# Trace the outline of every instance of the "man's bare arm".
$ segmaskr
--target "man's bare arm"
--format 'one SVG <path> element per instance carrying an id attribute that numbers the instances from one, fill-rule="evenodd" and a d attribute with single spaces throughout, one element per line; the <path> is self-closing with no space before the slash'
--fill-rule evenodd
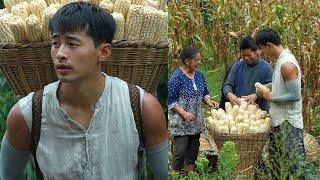
<path id="1" fill-rule="evenodd" d="M 22 115 L 18 104 L 16 104 L 9 113 L 7 120 L 7 130 L 5 135 L 3 138 L 0 153 L 0 179 L 14 180 L 17 179 L 24 179 L 24 171 L 25 165 L 28 159 L 31 148 L 31 135 L 25 120 Z"/>
<path id="2" fill-rule="evenodd" d="M 142 114 L 143 132 L 145 141 L 147 157 L 147 160 L 150 165 L 154 175 L 157 180 L 168 180 L 168 140 L 166 120 L 164 114 L 163 110 L 160 104 L 155 97 L 148 93 L 145 93 L 143 98 L 142 109 Z"/>

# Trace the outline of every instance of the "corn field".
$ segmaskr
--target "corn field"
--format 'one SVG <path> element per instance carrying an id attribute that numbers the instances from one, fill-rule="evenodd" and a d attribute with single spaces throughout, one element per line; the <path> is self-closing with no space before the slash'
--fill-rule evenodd
<path id="1" fill-rule="evenodd" d="M 280 33 L 282 40 L 282 44 L 293 52 L 300 64 L 302 70 L 303 80 L 302 86 L 303 100 L 303 113 L 306 130 L 310 131 L 310 117 L 314 112 L 320 101 L 320 7 L 320 0 L 273 0 L 269 1 L 255 0 L 246 1 L 242 0 L 233 0 L 229 1 L 225 0 L 174 0 L 168 2 L 169 10 L 169 30 L 170 54 L 169 69 L 172 69 L 178 65 L 177 54 L 178 50 L 188 45 L 192 45 L 199 48 L 202 51 L 212 52 L 209 56 L 203 56 L 204 63 L 212 66 L 212 70 L 220 61 L 224 63 L 225 68 L 229 67 L 230 63 L 239 56 L 239 51 L 238 44 L 240 39 L 246 35 L 250 35 L 254 36 L 256 32 L 264 27 L 271 27 L 275 29 Z M 320 114 L 316 114 L 316 117 L 320 118 Z M 275 60 L 270 60 L 273 65 Z"/>

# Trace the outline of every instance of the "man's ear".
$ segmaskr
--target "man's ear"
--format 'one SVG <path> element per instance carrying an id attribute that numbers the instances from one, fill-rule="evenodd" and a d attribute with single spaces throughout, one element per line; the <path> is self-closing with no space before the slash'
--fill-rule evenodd
<path id="1" fill-rule="evenodd" d="M 267 42 L 266 47 L 271 48 L 273 44 L 269 42 Z"/>
<path id="2" fill-rule="evenodd" d="M 103 43 L 102 45 L 101 43 L 99 50 L 100 50 L 99 54 L 100 52 L 99 57 L 99 61 L 105 61 L 111 56 L 112 48 L 111 44 L 107 43 Z"/>

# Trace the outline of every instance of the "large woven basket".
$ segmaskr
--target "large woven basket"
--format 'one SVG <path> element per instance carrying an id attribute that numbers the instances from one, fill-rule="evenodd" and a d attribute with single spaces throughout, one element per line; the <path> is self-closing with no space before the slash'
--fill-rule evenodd
<path id="1" fill-rule="evenodd" d="M 102 71 L 107 73 L 109 75 L 118 77 L 132 84 L 139 85 L 147 91 L 153 93 L 156 89 L 161 75 L 167 67 L 168 49 L 168 43 L 164 42 L 155 44 L 147 43 L 136 41 L 120 41 L 113 43 L 112 55 L 106 62 L 102 64 Z M 52 82 L 56 81 L 57 77 L 54 68 L 50 52 L 51 45 L 50 42 L 42 42 L 39 43 L 0 44 L 0 68 L 1 70 L 8 80 L 16 95 L 20 95 L 24 96 L 30 92 L 35 91 Z"/>
<path id="2" fill-rule="evenodd" d="M 219 151 L 222 147 L 223 144 L 227 141 L 231 141 L 235 143 L 236 144 L 237 152 L 240 158 L 240 161 L 237 166 L 236 170 L 238 174 L 241 174 L 247 178 L 249 178 L 253 176 L 254 169 L 257 165 L 261 150 L 262 150 L 268 139 L 269 133 L 246 134 L 241 135 L 225 134 L 220 134 L 214 133 L 210 131 L 210 135 L 214 140 L 216 144 Z"/>

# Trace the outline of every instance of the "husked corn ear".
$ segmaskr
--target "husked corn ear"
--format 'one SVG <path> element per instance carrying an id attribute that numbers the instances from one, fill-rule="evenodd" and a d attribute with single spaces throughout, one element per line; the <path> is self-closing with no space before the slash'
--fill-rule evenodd
<path id="1" fill-rule="evenodd" d="M 50 6 L 44 10 L 44 14 L 42 26 L 43 34 L 43 40 L 45 41 L 49 41 L 51 38 L 51 34 L 49 30 L 49 24 L 52 17 L 57 11 L 57 8 L 53 7 L 54 6 Z"/>
<path id="2" fill-rule="evenodd" d="M 156 0 L 144 0 L 142 3 L 143 6 L 152 7 L 158 9 L 159 5 L 159 2 Z"/>
<path id="3" fill-rule="evenodd" d="M 26 19 L 29 15 L 28 8 L 29 10 L 29 3 L 25 1 L 20 3 L 12 7 L 11 12 L 14 16 L 19 16 L 23 19 Z"/>
<path id="4" fill-rule="evenodd" d="M 24 19 L 23 19 L 19 16 L 13 16 L 10 21 L 9 24 L 11 31 L 15 39 L 15 41 L 19 43 L 26 42 L 26 23 Z"/>
<path id="5" fill-rule="evenodd" d="M 112 15 L 115 21 L 117 29 L 116 27 L 116 33 L 114 39 L 117 40 L 122 40 L 126 37 L 124 37 L 125 24 L 125 20 L 123 14 L 114 12 L 113 14 L 112 12 Z"/>
<path id="6" fill-rule="evenodd" d="M 30 4 L 30 8 L 29 8 L 31 12 L 30 14 L 32 14 L 36 15 L 39 19 L 40 22 L 42 22 L 43 16 L 43 12 L 47 6 L 46 2 L 43 0 L 32 0 Z"/>
<path id="7" fill-rule="evenodd" d="M 15 40 L 10 28 L 8 24 L 8 21 L 10 20 L 6 20 L 3 16 L 0 18 L 0 42 L 3 43 L 15 43 Z"/>
<path id="8" fill-rule="evenodd" d="M 109 12 L 113 12 L 114 4 L 109 0 L 102 0 L 101 2 L 100 0 L 99 6 L 103 9 Z"/>
<path id="9" fill-rule="evenodd" d="M 8 11 L 5 7 L 5 9 L 0 9 L 0 17 L 3 15 L 8 13 Z"/>
<path id="10" fill-rule="evenodd" d="M 131 0 L 131 4 L 142 5 L 144 1 L 145 0 Z"/>
<path id="11" fill-rule="evenodd" d="M 258 82 L 256 82 L 255 85 L 256 90 L 257 94 L 261 94 L 260 95 L 269 91 L 269 89 L 265 86 Z"/>
<path id="12" fill-rule="evenodd" d="M 48 6 L 55 3 L 59 3 L 60 5 L 60 0 L 45 0 L 45 1 Z"/>
<path id="13" fill-rule="evenodd" d="M 113 11 L 114 12 L 122 13 L 124 16 L 126 20 L 128 13 L 131 3 L 130 0 L 116 0 L 114 4 Z"/>
<path id="14" fill-rule="evenodd" d="M 30 42 L 41 42 L 42 38 L 42 33 L 41 24 L 39 19 L 36 15 L 32 14 L 26 19 L 27 36 L 27 40 Z"/>
<path id="15" fill-rule="evenodd" d="M 56 3 L 52 3 L 48 6 L 51 7 L 58 9 L 57 10 L 61 8 L 59 7 L 63 6 L 58 2 Z"/>
<path id="16" fill-rule="evenodd" d="M 131 6 L 130 6 L 126 23 L 125 36 L 126 39 L 129 40 L 137 40 L 140 38 L 141 26 L 142 22 L 143 24 L 143 12 L 144 14 L 143 6 L 139 5 L 133 5 Z"/>
<path id="17" fill-rule="evenodd" d="M 21 2 L 19 1 L 21 0 L 5 0 L 3 1 L 6 8 L 9 12 L 11 12 L 11 8 L 15 5 Z"/>
<path id="18" fill-rule="evenodd" d="M 10 13 L 6 14 L 5 14 L 0 17 L 0 20 L 8 24 L 10 21 L 13 15 Z"/>
<path id="19" fill-rule="evenodd" d="M 73 2 L 78 2 L 80 0 L 60 0 L 60 3 L 63 5 Z"/>
<path id="20" fill-rule="evenodd" d="M 154 41 L 155 36 L 157 28 L 159 24 L 160 18 L 160 11 L 156 10 L 155 8 L 149 7 L 144 7 L 143 21 L 140 34 L 140 39 L 146 41 Z"/>
<path id="21" fill-rule="evenodd" d="M 160 11 L 160 19 L 159 24 L 157 28 L 157 33 L 155 39 L 157 42 L 164 41 L 168 41 L 168 35 L 167 37 L 168 31 L 168 13 L 166 12 Z"/>

